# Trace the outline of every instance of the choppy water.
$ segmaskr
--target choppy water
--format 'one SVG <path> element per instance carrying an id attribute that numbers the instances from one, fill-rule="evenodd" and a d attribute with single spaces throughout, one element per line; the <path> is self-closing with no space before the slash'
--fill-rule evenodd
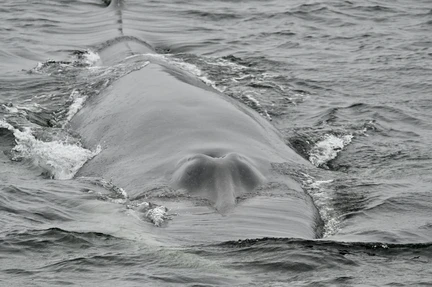
<path id="1" fill-rule="evenodd" d="M 60 285 L 111 286 L 223 285 L 228 286 L 430 286 L 432 282 L 432 202 L 431 198 L 432 84 L 432 5 L 430 1 L 385 0 L 337 1 L 127 1 L 121 12 L 105 9 L 105 4 L 97 0 L 4 1 L 0 5 L 0 143 L 1 151 L 0 202 L 0 286 L 56 286 Z M 324 239 L 304 240 L 292 238 L 253 238 L 241 241 L 197 243 L 162 246 L 157 240 L 161 228 L 135 215 L 133 207 L 126 207 L 122 190 L 105 181 L 72 179 L 81 164 L 98 153 L 80 146 L 78 137 L 66 129 L 67 122 L 89 97 L 96 95 L 118 78 L 140 67 L 147 56 L 184 68 L 216 88 L 248 105 L 273 123 L 300 153 L 318 168 L 297 171 L 295 177 L 313 197 L 325 223 Z M 112 66 L 98 66 L 98 50 L 124 38 L 148 42 L 160 54 L 124 59 L 124 55 L 114 55 Z"/>

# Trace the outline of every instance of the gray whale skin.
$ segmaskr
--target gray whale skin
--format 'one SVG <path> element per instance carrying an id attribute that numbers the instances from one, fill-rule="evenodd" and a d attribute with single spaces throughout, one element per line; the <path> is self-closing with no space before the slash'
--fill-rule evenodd
<path id="1" fill-rule="evenodd" d="M 272 163 L 282 163 L 291 166 L 311 166 L 308 162 L 286 145 L 277 130 L 257 113 L 244 105 L 209 87 L 193 76 L 167 64 L 151 63 L 141 69 L 130 73 L 117 80 L 100 94 L 89 99 L 81 110 L 71 119 L 70 126 L 81 136 L 84 146 L 89 148 L 102 147 L 102 151 L 79 170 L 77 176 L 102 177 L 125 189 L 133 197 L 138 198 L 146 191 L 146 198 L 151 198 L 151 191 L 156 186 L 168 186 L 170 190 L 186 192 L 187 196 L 176 200 L 162 200 L 160 196 L 153 198 L 178 214 L 166 227 L 182 233 L 185 225 L 200 225 L 196 220 L 206 218 L 208 232 L 230 233 L 220 239 L 234 239 L 263 236 L 284 236 L 308 238 L 320 237 L 318 229 L 321 220 L 310 196 L 303 191 L 300 185 L 288 176 L 282 176 L 272 171 Z M 286 195 L 282 196 L 268 195 L 262 187 L 272 182 L 282 183 L 277 193 Z M 205 200 L 208 205 L 194 203 L 195 198 Z M 228 232 L 225 225 L 236 226 Z"/>

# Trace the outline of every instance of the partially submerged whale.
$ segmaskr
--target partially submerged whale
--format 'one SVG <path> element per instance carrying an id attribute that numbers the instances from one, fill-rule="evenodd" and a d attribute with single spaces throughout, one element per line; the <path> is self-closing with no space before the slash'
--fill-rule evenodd
<path id="1" fill-rule="evenodd" d="M 186 72 L 167 63 L 150 61 L 146 66 L 119 79 L 100 94 L 89 99 L 84 106 L 70 121 L 71 128 L 78 132 L 85 146 L 91 148 L 101 144 L 102 151 L 80 169 L 77 176 L 103 177 L 126 189 L 134 198 L 145 197 L 155 201 L 163 201 L 164 205 L 178 214 L 168 225 L 167 229 L 181 236 L 197 232 L 195 229 L 208 229 L 204 234 L 220 234 L 222 240 L 267 236 L 315 238 L 320 236 L 321 218 L 312 200 L 292 178 L 274 172 L 272 165 L 282 164 L 299 167 L 311 164 L 286 145 L 278 131 L 266 120 L 248 107 L 206 85 L 200 80 Z M 131 48 L 119 41 L 101 52 L 102 63 L 112 63 L 108 51 Z M 172 193 L 151 197 L 157 186 L 167 186 Z M 277 196 L 266 193 L 266 187 L 277 186 Z M 146 45 L 141 45 L 140 52 L 155 53 Z M 195 198 L 203 199 L 209 204 L 196 204 Z M 232 226 L 228 234 L 224 234 L 226 224 Z M 184 230 L 187 225 L 193 225 L 194 229 Z M 176 191 L 181 191 L 182 196 L 178 197 Z"/>

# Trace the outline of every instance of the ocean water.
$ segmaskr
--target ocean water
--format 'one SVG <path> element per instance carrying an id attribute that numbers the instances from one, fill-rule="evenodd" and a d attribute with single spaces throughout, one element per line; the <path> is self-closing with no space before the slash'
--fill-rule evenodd
<path id="1" fill-rule="evenodd" d="M 291 1 L 213 1 L 191 0 L 149 1 L 127 0 L 120 9 L 110 9 L 100 0 L 3 0 L 0 6 L 0 193 L 0 286 L 175 286 L 432 286 L 432 153 L 429 145 L 432 140 L 432 4 L 429 0 Z M 164 221 L 170 223 L 165 210 L 151 209 L 144 217 L 138 212 L 144 203 L 129 203 L 126 190 L 107 179 L 73 177 L 81 166 L 101 151 L 83 146 L 78 135 L 68 128 L 68 122 L 90 97 L 98 95 L 119 78 L 145 65 L 148 60 L 164 62 L 193 74 L 207 84 L 254 109 L 281 131 L 285 141 L 316 167 L 295 171 L 292 175 L 312 197 L 324 223 L 323 238 L 313 239 L 263 237 L 238 240 L 160 244 Z M 124 41 L 133 46 L 151 45 L 156 53 L 127 55 L 108 50 L 115 43 Z M 112 52 L 112 64 L 99 65 L 101 50 Z"/>

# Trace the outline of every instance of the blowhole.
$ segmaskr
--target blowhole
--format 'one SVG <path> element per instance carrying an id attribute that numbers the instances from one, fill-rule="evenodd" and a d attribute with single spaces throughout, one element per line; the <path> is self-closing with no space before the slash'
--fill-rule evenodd
<path id="1" fill-rule="evenodd" d="M 206 152 L 203 152 L 203 154 L 212 158 L 217 158 L 219 159 L 224 158 L 226 157 L 226 153 L 219 151 L 210 151 Z"/>

